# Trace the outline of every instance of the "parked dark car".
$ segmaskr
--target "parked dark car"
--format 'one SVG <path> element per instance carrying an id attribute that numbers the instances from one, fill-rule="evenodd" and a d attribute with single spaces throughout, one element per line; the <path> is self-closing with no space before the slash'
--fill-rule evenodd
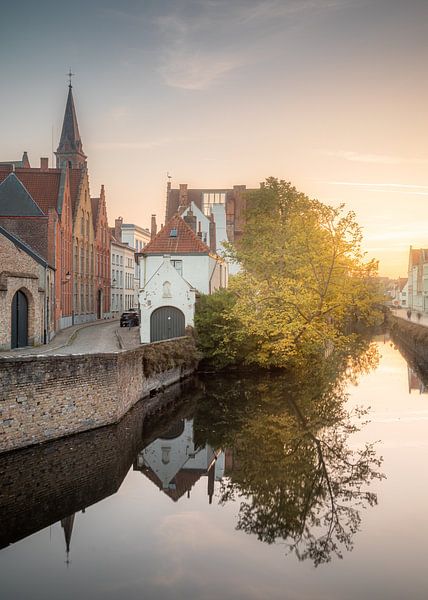
<path id="1" fill-rule="evenodd" d="M 139 317 L 137 312 L 133 311 L 126 311 L 121 315 L 120 320 L 120 327 L 124 327 L 131 326 L 131 327 L 140 325 L 139 324 Z"/>

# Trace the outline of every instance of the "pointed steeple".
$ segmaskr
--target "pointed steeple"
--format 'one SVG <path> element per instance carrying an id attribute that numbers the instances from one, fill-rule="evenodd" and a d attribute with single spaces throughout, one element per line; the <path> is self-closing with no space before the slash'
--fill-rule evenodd
<path id="1" fill-rule="evenodd" d="M 58 148 L 56 152 L 57 162 L 58 169 L 65 163 L 74 168 L 80 168 L 86 164 L 86 156 L 83 151 L 82 146 L 74 103 L 71 81 L 70 82 L 61 136 Z"/>
<path id="2" fill-rule="evenodd" d="M 62 519 L 61 520 L 61 525 L 64 531 L 64 534 L 66 546 L 66 563 L 69 564 L 70 545 L 73 528 L 75 513 Z"/>

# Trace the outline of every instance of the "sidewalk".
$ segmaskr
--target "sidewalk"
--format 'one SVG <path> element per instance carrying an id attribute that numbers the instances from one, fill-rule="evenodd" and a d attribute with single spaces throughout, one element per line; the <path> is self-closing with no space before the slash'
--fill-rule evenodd
<path id="1" fill-rule="evenodd" d="M 87 353 L 96 352 L 96 344 L 88 348 L 87 340 L 82 344 L 78 333 L 90 328 L 97 328 L 87 334 L 95 334 L 83 336 L 86 338 L 92 337 L 99 341 L 101 338 L 103 343 L 103 351 L 107 352 L 120 350 L 120 346 L 116 334 L 119 324 L 119 319 L 114 319 L 106 320 L 102 319 L 86 323 L 75 325 L 59 331 L 55 337 L 49 344 L 2 351 L 0 353 L 0 357 L 11 357 L 33 355 L 82 353 Z"/>
<path id="2" fill-rule="evenodd" d="M 411 310 L 411 317 L 409 320 L 407 316 L 407 311 L 406 307 L 401 309 L 391 309 L 391 314 L 406 321 L 426 327 L 428 327 L 428 314 L 420 312 L 421 316 L 419 320 L 417 316 L 419 311 L 415 310 Z"/>

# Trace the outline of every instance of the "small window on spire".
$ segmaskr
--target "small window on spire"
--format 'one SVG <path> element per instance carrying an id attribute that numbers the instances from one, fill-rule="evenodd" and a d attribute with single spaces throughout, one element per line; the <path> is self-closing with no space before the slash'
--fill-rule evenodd
<path id="1" fill-rule="evenodd" d="M 170 231 L 170 237 L 177 237 L 177 230 L 176 228 L 172 228 Z"/>

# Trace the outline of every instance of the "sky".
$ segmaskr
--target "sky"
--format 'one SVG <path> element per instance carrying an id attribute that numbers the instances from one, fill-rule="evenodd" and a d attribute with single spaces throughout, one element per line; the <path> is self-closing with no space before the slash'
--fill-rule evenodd
<path id="1" fill-rule="evenodd" d="M 2 74 L 0 89 L 0 161 L 19 159 L 27 149 L 32 166 L 38 166 L 40 157 L 50 155 L 58 145 L 66 99 L 69 67 L 73 72 L 73 90 L 84 152 L 88 155 L 91 195 L 98 196 L 101 184 L 105 185 L 110 224 L 118 217 L 148 228 L 151 214 L 157 214 L 159 223 L 164 221 L 167 174 L 171 175 L 173 188 L 182 182 L 196 188 L 228 188 L 240 183 L 252 188 L 271 175 L 291 182 L 301 191 L 328 204 L 343 204 L 355 212 L 364 232 L 364 246 L 369 256 L 380 259 L 380 275 L 403 276 L 407 272 L 408 248 L 428 246 L 428 112 L 427 108 L 428 0 L 161 0 L 21 1 L 2 4 L 0 27 L 0 59 Z"/>

